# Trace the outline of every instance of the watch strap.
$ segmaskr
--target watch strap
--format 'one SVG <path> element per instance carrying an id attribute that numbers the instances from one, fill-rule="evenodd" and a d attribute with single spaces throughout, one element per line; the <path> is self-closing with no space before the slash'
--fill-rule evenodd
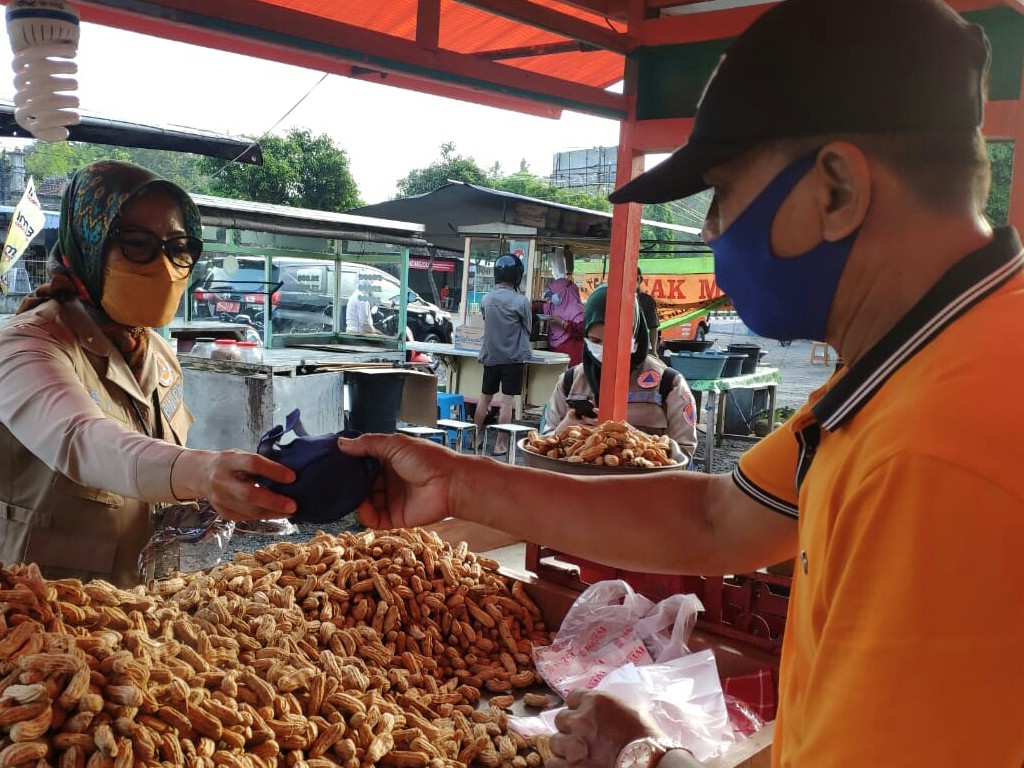
<path id="1" fill-rule="evenodd" d="M 658 745 L 662 750 L 659 756 L 652 764 L 650 768 L 654 768 L 658 763 L 662 757 L 670 751 L 675 750 L 683 750 L 693 757 L 693 753 L 687 748 L 674 740 L 667 737 L 659 737 L 651 740 Z"/>
<path id="2" fill-rule="evenodd" d="M 649 736 L 632 740 L 623 747 L 615 764 L 618 768 L 623 766 L 625 756 L 641 743 L 645 744 L 649 749 L 652 756 L 646 766 L 636 766 L 636 768 L 654 768 L 664 755 L 668 752 L 675 749 L 682 749 L 689 752 L 686 748 L 677 742 L 667 737 L 653 737 Z"/>

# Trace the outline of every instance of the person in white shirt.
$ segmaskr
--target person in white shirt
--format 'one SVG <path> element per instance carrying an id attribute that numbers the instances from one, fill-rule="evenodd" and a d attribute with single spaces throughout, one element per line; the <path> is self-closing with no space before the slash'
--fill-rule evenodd
<path id="1" fill-rule="evenodd" d="M 349 333 L 378 334 L 378 330 L 374 327 L 372 319 L 372 295 L 365 285 L 360 285 L 357 291 L 349 299 L 346 309 L 346 322 L 345 331 Z"/>

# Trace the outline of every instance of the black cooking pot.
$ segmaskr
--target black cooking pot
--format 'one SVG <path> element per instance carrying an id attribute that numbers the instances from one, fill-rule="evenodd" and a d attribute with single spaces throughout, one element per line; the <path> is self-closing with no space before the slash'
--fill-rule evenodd
<path id="1" fill-rule="evenodd" d="M 673 352 L 706 352 L 712 345 L 715 340 L 666 340 L 662 342 L 662 347 Z"/>
<path id="2" fill-rule="evenodd" d="M 727 359 L 721 375 L 724 378 L 729 378 L 741 375 L 743 373 L 742 368 L 748 358 L 746 354 L 733 353 L 728 352 L 720 354 Z"/>
<path id="3" fill-rule="evenodd" d="M 741 370 L 742 374 L 751 374 L 756 372 L 757 364 L 760 356 L 761 346 L 757 344 L 745 343 L 734 343 L 727 346 L 727 352 L 746 355 L 746 359 L 742 363 Z"/>

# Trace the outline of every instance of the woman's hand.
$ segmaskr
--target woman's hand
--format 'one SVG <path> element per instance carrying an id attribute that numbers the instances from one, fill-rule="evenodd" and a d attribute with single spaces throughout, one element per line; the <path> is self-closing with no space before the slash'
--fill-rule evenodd
<path id="1" fill-rule="evenodd" d="M 573 426 L 583 426 L 592 427 L 597 425 L 599 421 L 599 412 L 595 406 L 594 413 L 596 414 L 592 417 L 588 416 L 582 417 L 577 415 L 574 409 L 570 407 L 563 418 L 554 429 L 554 433 L 559 433 Z"/>
<path id="2" fill-rule="evenodd" d="M 636 711 L 616 697 L 604 692 L 575 690 L 566 699 L 566 709 L 556 715 L 555 724 L 559 732 L 551 736 L 550 745 L 554 757 L 547 762 L 547 768 L 613 768 L 621 749 L 632 740 L 649 736 L 658 737 L 664 735 L 648 714 Z"/>
<path id="3" fill-rule="evenodd" d="M 364 435 L 356 439 L 339 438 L 339 448 L 343 453 L 353 456 L 371 456 L 381 462 L 382 469 L 370 499 L 357 510 L 357 517 L 362 524 L 372 528 L 388 528 L 421 526 L 449 517 L 450 488 L 452 481 L 452 458 L 455 454 L 430 441 L 398 435 Z"/>
<path id="4" fill-rule="evenodd" d="M 174 495 L 180 499 L 206 498 L 221 517 L 234 521 L 283 518 L 295 513 L 296 504 L 293 500 L 257 485 L 262 478 L 281 483 L 292 483 L 296 476 L 291 469 L 260 455 L 237 450 L 214 451 L 187 450 L 178 457 L 172 468 L 171 485 Z"/>
<path id="5" fill-rule="evenodd" d="M 548 324 L 560 328 L 565 328 L 567 324 L 564 318 L 557 316 L 552 316 L 548 318 Z"/>

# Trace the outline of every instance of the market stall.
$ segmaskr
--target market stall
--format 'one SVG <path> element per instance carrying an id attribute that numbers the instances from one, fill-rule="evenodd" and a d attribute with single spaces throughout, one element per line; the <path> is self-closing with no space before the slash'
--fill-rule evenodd
<path id="1" fill-rule="evenodd" d="M 389 378 L 411 379 L 412 374 L 404 369 L 407 319 L 411 312 L 408 287 L 409 251 L 426 246 L 420 225 L 382 219 L 195 195 L 203 220 L 204 252 L 193 273 L 178 325 L 196 331 L 214 323 L 248 329 L 260 340 L 255 359 L 243 359 L 227 349 L 219 360 L 197 352 L 195 331 L 180 349 L 186 402 L 197 418 L 188 442 L 191 447 L 254 449 L 259 437 L 294 408 L 301 408 L 307 428 L 321 433 L 345 429 L 346 370 L 370 362 L 390 369 Z M 428 375 L 429 382 L 416 378 L 415 389 L 429 388 L 432 402 L 437 380 Z M 359 327 L 353 327 L 351 308 L 358 302 L 364 309 Z M 399 402 L 395 402 L 391 422 L 398 416 Z"/>
<path id="2" fill-rule="evenodd" d="M 460 394 L 472 401 L 480 395 L 483 372 L 483 366 L 478 362 L 479 346 L 470 345 L 411 342 L 406 342 L 407 349 L 426 353 L 437 357 L 445 366 L 448 378 L 447 391 Z M 515 397 L 515 417 L 521 418 L 524 408 L 539 408 L 544 406 L 562 374 L 567 368 L 569 359 L 567 355 L 546 350 L 534 349 L 529 360 L 525 363 L 526 373 L 522 395 Z"/>

